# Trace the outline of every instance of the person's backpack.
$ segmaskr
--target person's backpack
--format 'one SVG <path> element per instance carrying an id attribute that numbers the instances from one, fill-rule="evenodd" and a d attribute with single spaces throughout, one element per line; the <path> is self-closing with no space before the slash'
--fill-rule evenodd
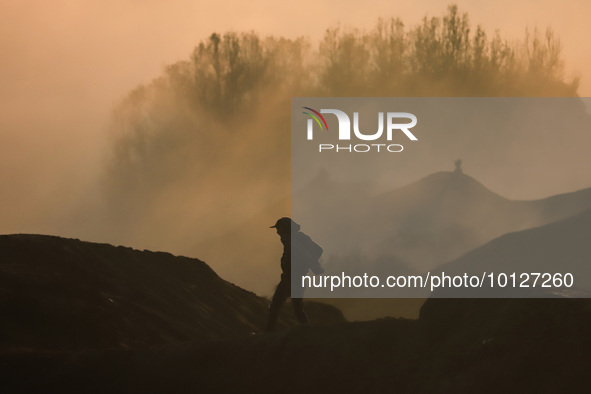
<path id="1" fill-rule="evenodd" d="M 304 273 L 311 269 L 316 274 L 324 272 L 319 264 L 319 260 L 323 252 L 323 248 L 312 240 L 309 236 L 301 232 L 296 232 L 292 238 L 292 260 L 292 267 L 296 267 Z M 293 265 L 294 261 L 296 265 Z"/>

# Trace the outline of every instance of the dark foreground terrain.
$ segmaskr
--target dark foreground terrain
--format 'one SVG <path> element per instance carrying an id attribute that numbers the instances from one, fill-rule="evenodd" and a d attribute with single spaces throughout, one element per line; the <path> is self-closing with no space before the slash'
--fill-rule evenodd
<path id="1" fill-rule="evenodd" d="M 320 327 L 296 327 L 279 332 L 230 340 L 208 341 L 163 346 L 142 350 L 121 350 L 63 353 L 33 353 L 5 354 L 0 358 L 3 392 L 165 393 L 240 392 L 296 393 L 305 392 L 498 393 L 586 393 L 589 389 L 589 369 L 591 365 L 591 304 L 585 300 L 429 300 L 424 306 L 419 320 L 388 319 L 361 323 L 344 323 Z"/>
<path id="2" fill-rule="evenodd" d="M 222 279 L 205 263 L 199 260 L 160 252 L 140 251 L 129 248 L 42 235 L 0 235 L 0 352 L 20 350 L 64 350 L 134 348 L 191 341 L 234 338 L 260 332 L 266 323 L 268 301 Z M 345 321 L 338 309 L 322 304 L 308 302 L 307 309 L 311 319 L 320 324 Z M 296 323 L 287 307 L 278 324 L 284 328 Z"/>
<path id="3" fill-rule="evenodd" d="M 423 306 L 418 320 L 390 319 L 353 323 L 345 323 L 334 308 L 310 304 L 311 318 L 320 324 L 306 327 L 296 326 L 284 315 L 284 329 L 271 334 L 252 334 L 264 320 L 266 301 L 222 280 L 202 262 L 159 253 L 143 252 L 52 237 L 12 236 L 0 239 L 0 252 L 11 259 L 11 265 L 2 260 L 2 352 L 0 356 L 0 393 L 26 392 L 45 393 L 210 393 L 392 392 L 413 393 L 559 393 L 588 393 L 591 362 L 591 301 L 570 299 L 477 299 L 467 300 L 429 299 Z M 30 253 L 37 253 L 39 261 L 48 261 L 45 271 L 34 264 Z M 89 248 L 96 252 L 86 260 L 76 260 Z M 159 266 L 174 263 L 174 276 Z M 117 304 L 115 312 L 107 309 Z"/>

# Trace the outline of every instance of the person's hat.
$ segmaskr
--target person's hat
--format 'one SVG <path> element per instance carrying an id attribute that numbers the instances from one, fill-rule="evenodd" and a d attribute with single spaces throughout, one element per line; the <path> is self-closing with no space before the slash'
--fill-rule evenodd
<path id="1" fill-rule="evenodd" d="M 275 225 L 269 227 L 272 228 L 280 228 L 278 229 L 286 228 L 290 228 L 291 226 L 291 222 L 292 222 L 291 218 L 287 217 L 283 217 L 279 219 L 278 219 Z"/>
<path id="2" fill-rule="evenodd" d="M 288 217 L 283 217 L 278 220 L 274 226 L 270 226 L 270 228 L 276 228 L 279 232 L 283 233 L 290 232 L 295 233 L 299 231 L 300 229 L 300 225 L 298 224 L 290 218 Z"/>

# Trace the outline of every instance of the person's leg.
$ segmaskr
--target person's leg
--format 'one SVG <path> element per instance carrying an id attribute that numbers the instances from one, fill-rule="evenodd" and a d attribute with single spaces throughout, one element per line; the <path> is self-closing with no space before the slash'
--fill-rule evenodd
<path id="1" fill-rule="evenodd" d="M 301 324 L 309 324 L 309 320 L 307 315 L 305 312 L 303 305 L 303 299 L 301 298 L 292 298 L 291 300 L 294 313 L 295 316 L 297 321 Z"/>
<path id="2" fill-rule="evenodd" d="M 282 279 L 278 285 L 276 289 L 269 308 L 269 312 L 267 324 L 265 332 L 270 332 L 274 330 L 276 322 L 278 318 L 279 312 L 282 306 L 285 302 L 289 295 L 289 283 L 287 283 Z"/>

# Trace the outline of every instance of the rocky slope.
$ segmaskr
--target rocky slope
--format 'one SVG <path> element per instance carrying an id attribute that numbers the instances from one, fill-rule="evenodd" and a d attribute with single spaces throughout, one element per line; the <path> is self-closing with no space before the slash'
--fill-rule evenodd
<path id="1" fill-rule="evenodd" d="M 41 235 L 2 235 L 0 241 L 0 351 L 25 350 L 69 350 L 119 348 L 135 348 L 156 345 L 247 336 L 261 331 L 265 324 L 268 301 L 252 293 L 223 280 L 206 264 L 199 260 L 160 252 L 140 251 L 128 248 Z M 320 324 L 344 320 L 340 311 L 326 305 L 311 303 L 307 308 L 312 321 Z M 287 306 L 281 318 L 280 328 L 295 324 Z"/>

